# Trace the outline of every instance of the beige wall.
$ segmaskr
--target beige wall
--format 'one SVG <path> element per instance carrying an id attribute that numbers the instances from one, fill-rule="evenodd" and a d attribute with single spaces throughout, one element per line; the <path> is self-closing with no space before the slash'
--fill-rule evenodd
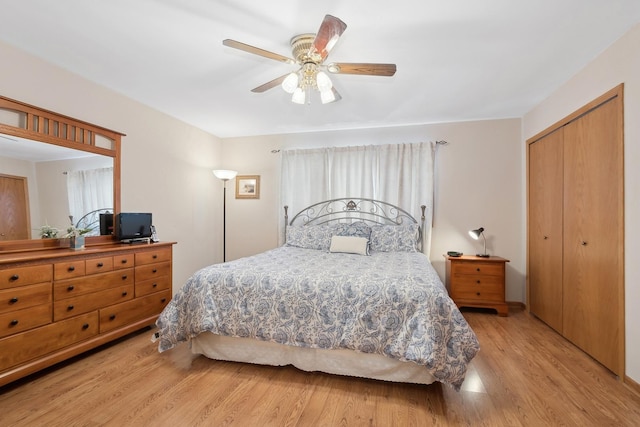
<path id="1" fill-rule="evenodd" d="M 224 167 L 237 170 L 240 174 L 261 175 L 262 187 L 260 200 L 236 200 L 231 192 L 227 202 L 227 260 L 234 259 L 278 246 L 278 223 L 283 221 L 278 195 L 280 166 L 280 154 L 270 151 L 292 148 L 378 144 L 447 140 L 449 144 L 438 148 L 435 209 L 431 259 L 440 276 L 444 279 L 444 262 L 442 254 L 449 250 L 475 253 L 482 250 L 481 243 L 471 240 L 467 234 L 468 230 L 484 226 L 486 230 L 487 248 L 490 253 L 510 259 L 507 269 L 507 300 L 524 302 L 524 280 L 525 270 L 523 220 L 521 187 L 524 174 L 520 160 L 522 153 L 520 119 L 498 120 L 411 126 L 387 128 L 224 139 L 223 144 Z"/>
<path id="2" fill-rule="evenodd" d="M 619 84 L 624 82 L 625 134 L 625 250 L 626 375 L 640 383 L 640 312 L 637 308 L 640 298 L 640 252 L 640 207 L 640 170 L 637 166 L 640 161 L 640 76 L 640 56 L 638 52 L 640 45 L 640 24 L 636 26 L 610 47 L 591 63 L 538 106 L 524 116 L 523 125 L 525 140 L 546 128 Z"/>
<path id="3" fill-rule="evenodd" d="M 18 100 L 125 133 L 122 145 L 122 210 L 151 212 L 161 240 L 179 242 L 174 248 L 174 291 L 178 289 L 195 270 L 222 259 L 221 232 L 215 226 L 222 217 L 218 207 L 222 197 L 222 189 L 210 171 L 220 163 L 221 143 L 218 138 L 75 75 L 6 45 L 0 42 L 0 95 Z"/>

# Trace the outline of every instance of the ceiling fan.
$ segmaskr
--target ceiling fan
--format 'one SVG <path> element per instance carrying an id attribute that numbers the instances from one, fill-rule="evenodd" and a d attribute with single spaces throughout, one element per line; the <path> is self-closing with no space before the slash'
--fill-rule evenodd
<path id="1" fill-rule="evenodd" d="M 328 56 L 347 26 L 343 21 L 331 15 L 326 15 L 316 35 L 309 33 L 294 36 L 290 41 L 293 58 L 288 57 L 230 39 L 223 40 L 223 45 L 289 64 L 297 64 L 300 69 L 284 75 L 252 89 L 252 92 L 261 93 L 280 85 L 287 92 L 292 94 L 292 102 L 299 104 L 310 103 L 311 91 L 318 90 L 323 104 L 338 101 L 341 97 L 333 85 L 331 80 L 326 72 L 334 74 L 350 74 L 380 76 L 393 76 L 396 71 L 396 64 L 362 63 L 324 63 Z"/>

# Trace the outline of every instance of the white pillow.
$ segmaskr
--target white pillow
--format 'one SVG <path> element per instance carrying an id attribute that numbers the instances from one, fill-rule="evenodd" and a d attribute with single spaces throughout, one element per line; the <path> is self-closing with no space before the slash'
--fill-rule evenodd
<path id="1" fill-rule="evenodd" d="M 330 252 L 345 253 L 349 253 L 363 255 L 368 255 L 368 240 L 362 237 L 346 236 L 340 236 L 334 235 L 331 239 Z"/>

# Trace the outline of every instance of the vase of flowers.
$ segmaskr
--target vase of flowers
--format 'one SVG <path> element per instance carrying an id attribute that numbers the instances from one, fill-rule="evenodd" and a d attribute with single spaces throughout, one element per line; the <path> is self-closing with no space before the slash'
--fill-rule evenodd
<path id="1" fill-rule="evenodd" d="M 50 225 L 46 224 L 40 227 L 40 237 L 43 239 L 50 239 L 48 238 L 54 239 L 58 237 L 58 233 L 59 231 L 57 228 L 49 226 Z"/>
<path id="2" fill-rule="evenodd" d="M 85 234 L 91 231 L 91 229 L 85 228 L 80 228 L 73 224 L 73 216 L 70 215 L 69 217 L 71 224 L 67 229 L 67 233 L 65 237 L 69 237 L 70 248 L 74 250 L 81 250 L 85 248 Z"/>

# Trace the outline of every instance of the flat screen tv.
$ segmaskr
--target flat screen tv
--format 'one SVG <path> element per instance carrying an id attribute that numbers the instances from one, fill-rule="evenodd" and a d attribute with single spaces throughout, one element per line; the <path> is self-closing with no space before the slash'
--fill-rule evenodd
<path id="1" fill-rule="evenodd" d="M 151 237 L 152 233 L 151 229 L 152 223 L 152 213 L 119 213 L 116 218 L 117 240 L 130 240 L 147 238 Z"/>

